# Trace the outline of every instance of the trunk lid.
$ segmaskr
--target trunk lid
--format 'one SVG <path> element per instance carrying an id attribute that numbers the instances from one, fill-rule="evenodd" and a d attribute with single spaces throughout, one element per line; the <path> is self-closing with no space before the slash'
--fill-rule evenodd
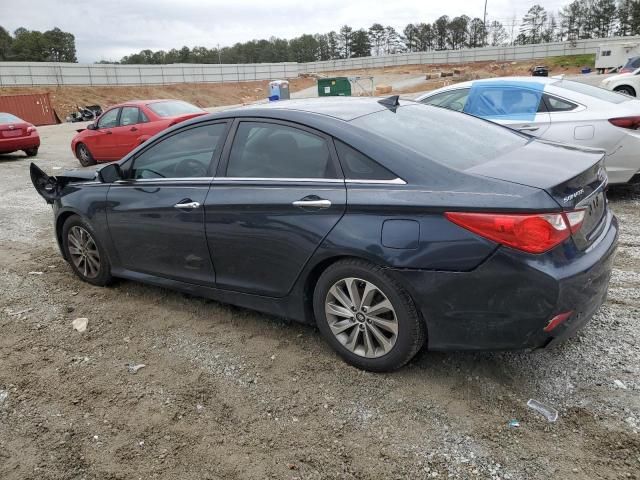
<path id="1" fill-rule="evenodd" d="M 17 122 L 15 123 L 8 123 L 0 124 L 0 138 L 13 138 L 25 136 L 27 133 L 27 128 L 31 125 L 24 123 Z"/>
<path id="2" fill-rule="evenodd" d="M 522 148 L 510 152 L 494 160 L 470 168 L 466 172 L 543 189 L 553 198 L 563 211 L 584 210 L 584 218 L 581 229 L 572 236 L 580 249 L 586 248 L 598 235 L 605 222 L 607 209 L 605 190 L 607 185 L 607 176 L 604 167 L 604 151 L 593 149 L 587 149 L 538 140 L 533 140 Z"/>

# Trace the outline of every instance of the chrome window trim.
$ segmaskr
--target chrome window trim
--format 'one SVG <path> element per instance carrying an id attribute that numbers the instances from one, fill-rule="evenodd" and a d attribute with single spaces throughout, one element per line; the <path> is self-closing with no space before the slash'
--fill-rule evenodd
<path id="1" fill-rule="evenodd" d="M 268 178 L 262 177 L 213 177 L 213 181 L 226 181 L 231 182 L 235 181 L 278 182 L 287 182 L 294 183 L 298 182 L 313 183 L 337 183 L 360 184 L 395 185 L 406 185 L 406 182 L 400 178 L 396 178 L 391 180 L 343 179 L 313 178 L 284 178 L 272 177 Z"/>
<path id="2" fill-rule="evenodd" d="M 383 180 L 351 179 L 346 179 L 345 182 L 351 184 L 370 184 L 393 185 L 406 185 L 406 181 L 398 177 L 394 179 L 388 180 Z"/>
<path id="3" fill-rule="evenodd" d="M 171 178 L 143 179 L 128 179 L 118 180 L 113 183 L 118 184 L 146 183 L 168 183 L 173 182 L 180 181 L 184 182 L 189 181 L 193 182 L 194 181 L 200 182 L 205 181 L 209 182 L 213 180 L 214 177 L 169 177 Z"/>
<path id="4" fill-rule="evenodd" d="M 265 177 L 214 177 L 213 180 L 216 181 L 238 181 L 275 182 L 292 182 L 290 183 L 300 182 L 311 183 L 309 182 L 322 183 L 344 183 L 344 179 L 316 178 L 293 178 Z"/>

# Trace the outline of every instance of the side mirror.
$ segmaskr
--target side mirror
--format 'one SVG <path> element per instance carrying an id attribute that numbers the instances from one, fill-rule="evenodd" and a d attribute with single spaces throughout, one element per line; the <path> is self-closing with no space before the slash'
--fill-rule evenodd
<path id="1" fill-rule="evenodd" d="M 106 165 L 97 172 L 98 178 L 102 183 L 112 183 L 123 178 L 123 174 L 119 164 L 115 163 Z"/>
<path id="2" fill-rule="evenodd" d="M 88 124 L 86 128 L 89 130 L 97 130 L 97 127 L 95 123 L 91 123 L 89 124 Z"/>

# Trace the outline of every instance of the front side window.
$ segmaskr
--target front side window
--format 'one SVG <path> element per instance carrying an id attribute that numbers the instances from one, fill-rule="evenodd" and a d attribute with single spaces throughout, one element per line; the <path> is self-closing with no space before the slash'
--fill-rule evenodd
<path id="1" fill-rule="evenodd" d="M 97 124 L 98 128 L 112 128 L 117 126 L 118 114 L 121 108 L 115 108 L 104 113 L 99 119 Z"/>
<path id="2" fill-rule="evenodd" d="M 230 177 L 269 178 L 336 178 L 336 172 L 326 140 L 321 137 L 296 128 L 278 124 L 255 122 L 241 122 L 238 127 L 230 154 L 226 175 Z"/>
<path id="3" fill-rule="evenodd" d="M 139 109 L 136 107 L 123 107 L 122 112 L 120 116 L 120 126 L 124 126 L 133 125 L 139 123 Z"/>
<path id="4" fill-rule="evenodd" d="M 222 147 L 226 127 L 224 123 L 194 127 L 181 131 L 162 140 L 146 150 L 134 160 L 131 178 L 136 179 L 181 178 L 208 177 L 212 160 L 217 149 Z"/>
<path id="5" fill-rule="evenodd" d="M 447 92 L 440 93 L 424 99 L 420 102 L 425 104 L 437 106 L 457 111 L 463 111 L 466 104 L 470 89 L 466 88 Z"/>

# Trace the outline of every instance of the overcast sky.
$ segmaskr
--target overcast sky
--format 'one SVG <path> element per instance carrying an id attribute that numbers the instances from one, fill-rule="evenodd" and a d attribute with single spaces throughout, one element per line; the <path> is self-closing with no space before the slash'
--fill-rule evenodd
<path id="1" fill-rule="evenodd" d="M 346 24 L 356 28 L 367 27 L 376 22 L 393 26 L 401 31 L 407 23 L 430 22 L 445 14 L 451 17 L 464 14 L 482 19 L 484 0 L 451 0 L 444 2 L 424 0 L 392 0 L 382 1 L 360 0 L 205 0 L 38 0 L 0 0 L 0 24 L 12 33 L 17 27 L 45 31 L 56 26 L 75 35 L 79 62 L 93 62 L 99 60 L 119 60 L 122 56 L 148 48 L 152 50 L 199 46 L 213 47 L 217 45 L 228 46 L 237 42 L 271 37 L 291 38 L 306 33 L 325 33 Z M 498 19 L 505 24 L 511 23 L 515 14 L 517 23 L 535 0 L 488 0 L 488 20 Z M 570 0 L 543 0 L 538 2 L 548 10 L 555 12 Z"/>

